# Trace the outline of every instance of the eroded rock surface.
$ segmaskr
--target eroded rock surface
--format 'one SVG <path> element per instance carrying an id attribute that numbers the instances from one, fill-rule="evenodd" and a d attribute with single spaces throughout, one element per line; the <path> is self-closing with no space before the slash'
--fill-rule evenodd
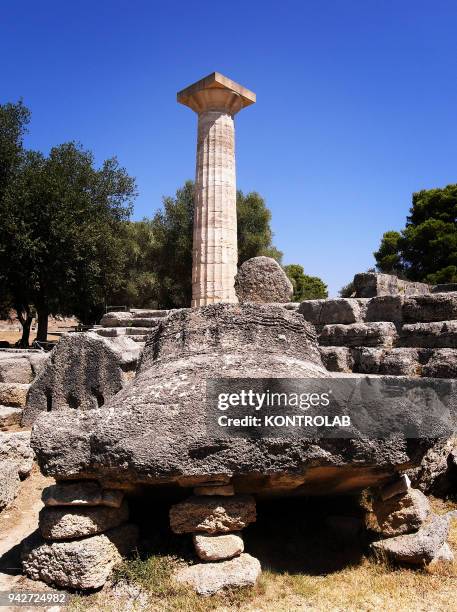
<path id="1" fill-rule="evenodd" d="M 204 497 L 194 496 L 171 507 L 170 512 L 170 525 L 173 532 L 179 534 L 187 533 L 202 532 L 210 534 L 232 532 L 241 530 L 256 520 L 256 510 L 254 497 L 246 495 L 238 495 L 230 497 Z"/>
<path id="2" fill-rule="evenodd" d="M 193 541 L 198 557 L 204 561 L 217 561 L 232 558 L 241 554 L 244 550 L 244 544 L 242 539 L 239 535 L 231 533 L 223 535 L 208 535 L 198 534 L 193 536 Z"/>
<path id="3" fill-rule="evenodd" d="M 293 292 L 293 287 L 291 282 L 282 268 L 275 260 L 269 257 L 262 256 L 255 257 L 244 262 L 239 269 L 235 281 L 235 288 L 236 294 L 240 302 L 274 303 L 290 302 Z"/>

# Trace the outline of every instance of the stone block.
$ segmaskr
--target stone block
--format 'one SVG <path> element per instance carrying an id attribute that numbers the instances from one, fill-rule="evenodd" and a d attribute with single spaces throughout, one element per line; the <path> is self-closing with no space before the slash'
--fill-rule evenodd
<path id="1" fill-rule="evenodd" d="M 446 322 L 432 322 L 426 323 L 404 324 L 401 330 L 399 342 L 400 346 L 409 347 L 436 348 L 457 348 L 457 321 L 448 321 Z"/>
<path id="2" fill-rule="evenodd" d="M 371 546 L 375 556 L 381 559 L 386 559 L 395 562 L 417 565 L 429 564 L 437 555 L 445 543 L 447 539 L 449 531 L 449 518 L 445 515 L 440 516 L 432 514 L 416 533 L 402 535 L 375 542 Z"/>
<path id="3" fill-rule="evenodd" d="M 394 496 L 387 499 L 378 499 L 373 502 L 372 511 L 367 513 L 366 522 L 367 528 L 386 537 L 392 537 L 414 532 L 418 530 L 430 514 L 430 505 L 426 496 L 419 490 L 410 488 L 406 493 Z"/>
<path id="4" fill-rule="evenodd" d="M 23 409 L 14 407 L 6 406 L 0 406 L 0 430 L 4 430 L 12 426 L 19 425 L 21 421 Z"/>
<path id="5" fill-rule="evenodd" d="M 366 321 L 373 322 L 380 322 L 384 321 L 391 322 L 398 322 L 402 320 L 402 309 L 404 300 L 404 296 L 399 294 L 400 295 L 385 295 L 373 297 L 368 301 L 366 313 Z"/>
<path id="6" fill-rule="evenodd" d="M 107 506 L 117 508 L 121 506 L 124 496 L 124 491 L 108 489 L 103 489 L 98 482 L 85 480 L 86 481 L 76 481 L 60 482 L 44 489 L 42 495 L 42 500 L 46 506 Z"/>
<path id="7" fill-rule="evenodd" d="M 0 383 L 16 383 L 29 384 L 33 377 L 32 369 L 29 360 L 22 357 L 12 357 L 7 359 L 3 358 L 0 359 Z"/>
<path id="8" fill-rule="evenodd" d="M 260 256 L 247 260 L 241 265 L 235 278 L 235 288 L 236 294 L 240 302 L 255 302 L 259 303 L 278 302 L 276 303 L 290 302 L 293 292 L 293 287 L 291 282 L 282 268 L 275 260 L 269 257 Z"/>
<path id="9" fill-rule="evenodd" d="M 13 501 L 19 491 L 20 481 L 17 464 L 13 461 L 5 459 L 0 459 L 0 472 L 1 476 L 0 481 L 0 512 Z"/>
<path id="10" fill-rule="evenodd" d="M 26 405 L 27 393 L 29 389 L 30 385 L 21 383 L 0 383 L 0 404 L 2 405 L 16 407 L 23 407 Z"/>
<path id="11" fill-rule="evenodd" d="M 348 373 L 353 371 L 354 361 L 351 350 L 346 347 L 333 347 L 321 346 L 319 350 L 321 355 L 322 361 L 327 370 L 331 372 L 341 372 Z"/>
<path id="12" fill-rule="evenodd" d="M 193 536 L 193 541 L 197 555 L 202 561 L 218 561 L 226 559 L 230 559 L 241 554 L 244 550 L 244 544 L 242 539 L 238 534 L 215 535 L 209 535 L 197 534 Z"/>
<path id="13" fill-rule="evenodd" d="M 21 479 L 26 478 L 29 474 L 33 466 L 34 454 L 30 444 L 30 432 L 0 432 L 0 461 L 6 460 L 16 464 L 19 475 Z"/>
<path id="14" fill-rule="evenodd" d="M 457 293 L 453 293 L 435 293 L 431 294 L 406 297 L 402 308 L 403 320 L 406 323 L 446 321 L 457 320 Z"/>
<path id="15" fill-rule="evenodd" d="M 369 272 L 356 274 L 353 281 L 356 295 L 356 297 L 360 297 L 367 298 L 384 295 L 395 295 L 399 294 L 410 295 L 430 293 L 431 287 L 427 284 L 402 280 L 393 275 L 378 273 L 373 273 Z"/>
<path id="16" fill-rule="evenodd" d="M 128 520 L 128 506 L 125 501 L 120 508 L 113 508 L 101 506 L 83 508 L 74 506 L 60 507 L 50 507 L 46 506 L 40 511 L 39 520 L 39 524 L 41 535 L 48 540 L 64 540 L 85 537 L 98 534 L 119 526 Z"/>
<path id="17" fill-rule="evenodd" d="M 306 300 L 301 303 L 298 312 L 308 321 L 316 325 L 339 324 L 349 324 L 363 321 L 364 308 L 361 301 L 353 298 L 336 298 L 334 299 Z"/>
<path id="18" fill-rule="evenodd" d="M 394 349 L 385 350 L 383 353 L 380 365 L 379 372 L 381 374 L 397 376 L 417 376 L 421 374 L 422 368 L 420 363 L 418 350 L 410 348 L 392 348 Z"/>
<path id="19" fill-rule="evenodd" d="M 398 479 L 382 488 L 380 492 L 380 497 L 383 502 L 387 500 L 398 495 L 402 495 L 408 492 L 411 487 L 411 482 L 409 478 L 406 474 L 402 474 Z"/>
<path id="20" fill-rule="evenodd" d="M 235 493 L 233 485 L 229 484 L 223 485 L 211 485 L 201 486 L 194 488 L 194 494 L 198 496 L 233 496 Z"/>
<path id="21" fill-rule="evenodd" d="M 254 586 L 261 572 L 260 562 L 248 554 L 244 553 L 239 556 L 231 560 L 214 563 L 206 563 L 198 564 L 181 569 L 175 575 L 175 580 L 181 583 L 190 584 L 199 595 L 208 596 L 215 594 L 226 589 Z"/>
<path id="22" fill-rule="evenodd" d="M 445 348 L 443 349 L 439 349 L 433 350 L 430 357 L 422 369 L 423 376 L 441 378 L 457 378 L 457 349 Z"/>
<path id="23" fill-rule="evenodd" d="M 354 360 L 353 371 L 358 373 L 371 374 L 379 374 L 384 354 L 384 349 L 372 347 L 359 347 L 352 349 L 351 354 Z"/>
<path id="24" fill-rule="evenodd" d="M 324 326 L 319 337 L 320 344 L 327 346 L 369 347 L 377 346 L 390 347 L 394 344 L 397 339 L 397 332 L 394 324 L 390 322 L 372 322 L 370 323 L 356 323 L 348 325 L 343 325 L 337 324 Z"/>
<path id="25" fill-rule="evenodd" d="M 212 534 L 232 532 L 240 530 L 256 520 L 256 511 L 254 498 L 249 495 L 238 495 L 230 497 L 211 497 L 195 496 L 172 506 L 170 510 L 170 525 L 173 532 L 178 534 L 200 532 Z"/>
<path id="26" fill-rule="evenodd" d="M 122 311 L 120 312 L 110 312 L 105 314 L 100 321 L 100 325 L 104 327 L 126 327 L 132 324 L 133 318 L 133 314 L 129 312 Z"/>
<path id="27" fill-rule="evenodd" d="M 138 536 L 138 530 L 135 525 L 127 524 L 102 534 L 74 541 L 52 542 L 44 541 L 36 532 L 25 541 L 22 553 L 22 563 L 25 574 L 33 580 L 39 580 L 58 587 L 81 590 L 97 589 L 103 586 L 114 567 L 121 562 L 123 556 L 128 554 L 136 547 Z"/>

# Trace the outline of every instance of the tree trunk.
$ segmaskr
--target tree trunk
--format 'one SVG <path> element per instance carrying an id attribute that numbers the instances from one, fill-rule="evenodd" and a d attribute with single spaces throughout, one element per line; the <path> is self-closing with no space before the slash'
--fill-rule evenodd
<path id="1" fill-rule="evenodd" d="M 31 325 L 33 320 L 33 315 L 29 307 L 25 307 L 25 308 L 16 305 L 15 309 L 17 313 L 17 317 L 22 327 L 22 335 L 21 339 L 18 344 L 19 348 L 29 348 L 29 341 Z"/>
<path id="2" fill-rule="evenodd" d="M 46 342 L 48 333 L 48 318 L 49 312 L 47 306 L 42 306 L 37 308 L 38 320 L 38 324 L 37 335 L 36 340 L 42 342 Z"/>

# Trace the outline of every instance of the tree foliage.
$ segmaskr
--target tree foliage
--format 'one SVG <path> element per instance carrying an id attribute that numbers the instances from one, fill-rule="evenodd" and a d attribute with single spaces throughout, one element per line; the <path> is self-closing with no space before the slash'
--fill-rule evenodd
<path id="1" fill-rule="evenodd" d="M 374 254 L 379 271 L 390 273 L 395 273 L 411 280 L 433 283 L 450 282 L 457 282 L 457 185 L 449 185 L 442 189 L 424 190 L 413 194 L 412 204 L 405 228 L 400 232 L 389 231 L 383 235 L 379 249 Z"/>
<path id="2" fill-rule="evenodd" d="M 270 226 L 271 220 L 271 212 L 267 207 L 264 199 L 256 192 L 251 192 L 245 195 L 242 191 L 238 190 L 236 202 L 237 206 L 238 259 L 238 265 L 253 257 L 260 256 L 266 256 L 271 257 L 281 263 L 283 253 L 272 245 L 273 233 Z"/>
<path id="3" fill-rule="evenodd" d="M 283 267 L 293 286 L 293 301 L 298 302 L 311 299 L 323 299 L 328 297 L 328 289 L 325 283 L 318 277 L 309 276 L 304 273 L 304 268 L 298 264 L 290 264 Z"/>

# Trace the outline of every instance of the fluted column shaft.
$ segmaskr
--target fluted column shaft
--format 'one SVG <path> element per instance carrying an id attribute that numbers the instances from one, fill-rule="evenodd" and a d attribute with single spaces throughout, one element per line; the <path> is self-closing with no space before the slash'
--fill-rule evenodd
<path id="1" fill-rule="evenodd" d="M 212 109 L 200 112 L 198 118 L 198 130 L 193 241 L 192 296 L 192 307 L 202 306 L 218 302 L 237 303 L 237 299 L 234 288 L 234 280 L 237 270 L 237 238 L 235 144 L 234 123 L 232 114 L 225 109 L 221 110 Z"/>

